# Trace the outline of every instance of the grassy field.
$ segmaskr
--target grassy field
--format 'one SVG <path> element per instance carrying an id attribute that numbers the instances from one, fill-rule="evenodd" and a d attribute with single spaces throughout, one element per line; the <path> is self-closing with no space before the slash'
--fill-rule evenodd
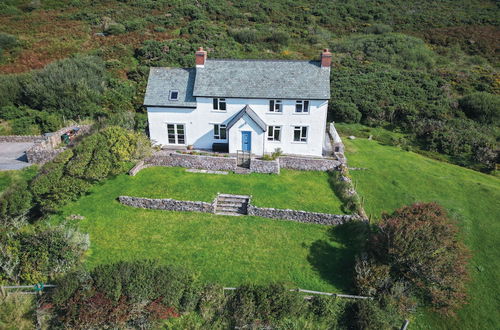
<path id="1" fill-rule="evenodd" d="M 498 220 L 500 216 L 500 179 L 460 167 L 433 160 L 411 152 L 407 152 L 395 147 L 384 146 L 375 141 L 364 139 L 346 140 L 347 155 L 350 166 L 368 168 L 363 171 L 351 171 L 358 191 L 364 199 L 366 212 L 376 219 L 384 212 L 390 212 L 399 207 L 419 201 L 435 201 L 446 207 L 452 216 L 457 219 L 462 229 L 465 241 L 472 251 L 471 272 L 473 280 L 470 285 L 470 303 L 459 312 L 456 318 L 443 319 L 431 313 L 420 313 L 411 328 L 418 329 L 496 329 L 500 323 L 498 298 L 500 291 L 497 284 L 500 271 L 500 260 L 498 250 L 500 227 Z"/>
<path id="2" fill-rule="evenodd" d="M 31 166 L 22 170 L 18 170 L 0 171 L 0 193 L 4 191 L 13 181 L 18 180 L 28 180 L 32 178 L 36 175 L 37 170 L 37 166 Z"/>
<path id="3" fill-rule="evenodd" d="M 328 176 L 324 173 L 285 171 L 279 176 L 258 174 L 246 175 L 217 175 L 186 173 L 184 169 L 174 168 L 150 168 L 140 172 L 136 177 L 122 175 L 109 180 L 93 189 L 88 195 L 64 207 L 62 214 L 50 219 L 52 223 L 62 222 L 69 214 L 79 214 L 86 217 L 77 224 L 82 231 L 90 234 L 91 249 L 85 263 L 90 269 L 98 264 L 145 258 L 157 259 L 166 263 L 181 264 L 195 270 L 203 280 L 214 281 L 229 286 L 247 282 L 266 283 L 273 281 L 283 281 L 290 285 L 319 290 L 351 292 L 352 265 L 356 248 L 353 240 L 355 228 L 344 226 L 334 230 L 329 227 L 243 216 L 235 217 L 185 212 L 174 212 L 138 209 L 121 205 L 115 199 L 120 195 L 159 197 L 211 201 L 217 191 L 229 193 L 253 194 L 256 205 L 307 209 L 321 211 L 337 211 L 339 203 L 328 186 Z"/>

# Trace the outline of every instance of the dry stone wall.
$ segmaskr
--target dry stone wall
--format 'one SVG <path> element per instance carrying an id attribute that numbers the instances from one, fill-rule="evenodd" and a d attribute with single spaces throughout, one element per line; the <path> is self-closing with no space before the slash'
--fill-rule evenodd
<path id="1" fill-rule="evenodd" d="M 250 171 L 253 172 L 259 173 L 278 174 L 280 173 L 280 166 L 279 159 L 273 160 L 264 160 L 253 158 L 255 159 L 251 159 L 250 164 Z"/>
<path id="2" fill-rule="evenodd" d="M 307 171 L 324 171 L 335 170 L 341 163 L 340 161 L 332 159 L 322 158 L 295 157 L 288 156 L 283 156 L 279 158 L 280 167 L 283 168 Z"/>
<path id="3" fill-rule="evenodd" d="M 210 203 L 198 201 L 184 201 L 172 199 L 155 199 L 134 197 L 124 196 L 119 196 L 118 199 L 120 203 L 126 205 L 139 208 L 150 209 L 166 210 L 175 211 L 189 211 L 209 213 L 214 213 L 214 207 L 213 203 Z"/>
<path id="4" fill-rule="evenodd" d="M 43 141 L 47 138 L 44 136 L 31 136 L 9 135 L 7 136 L 0 136 L 0 142 L 13 143 L 34 143 Z"/>
<path id="5" fill-rule="evenodd" d="M 360 218 L 355 215 L 341 215 L 322 213 L 302 211 L 302 210 L 279 209 L 271 208 L 263 208 L 250 205 L 248 207 L 248 215 L 263 217 L 267 218 L 287 220 L 305 223 L 310 223 L 326 225 L 339 225 L 353 220 L 357 220 Z"/>
<path id="6" fill-rule="evenodd" d="M 203 169 L 218 171 L 232 171 L 236 170 L 237 164 L 236 158 L 232 157 L 224 157 L 208 156 L 184 154 L 168 151 L 161 151 L 148 158 L 144 162 L 145 165 L 160 166 L 179 167 Z"/>

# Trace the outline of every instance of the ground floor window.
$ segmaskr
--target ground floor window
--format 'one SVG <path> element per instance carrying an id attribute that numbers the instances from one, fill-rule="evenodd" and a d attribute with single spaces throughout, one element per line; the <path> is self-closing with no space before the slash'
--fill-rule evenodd
<path id="1" fill-rule="evenodd" d="M 308 127 L 306 126 L 294 126 L 294 142 L 307 142 Z"/>
<path id="2" fill-rule="evenodd" d="M 185 125 L 183 124 L 167 124 L 168 136 L 168 143 L 171 144 L 181 144 L 181 145 L 185 144 Z"/>
<path id="3" fill-rule="evenodd" d="M 227 139 L 226 126 L 225 124 L 214 124 L 214 139 L 219 140 L 223 140 Z"/>
<path id="4" fill-rule="evenodd" d="M 268 135 L 267 137 L 269 141 L 280 141 L 281 135 L 281 127 L 279 126 L 269 126 L 268 131 Z"/>

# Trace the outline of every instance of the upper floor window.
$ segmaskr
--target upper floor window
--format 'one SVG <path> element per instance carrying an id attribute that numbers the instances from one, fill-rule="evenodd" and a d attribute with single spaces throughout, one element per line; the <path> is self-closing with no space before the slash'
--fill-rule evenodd
<path id="1" fill-rule="evenodd" d="M 282 100 L 269 100 L 269 111 L 272 112 L 281 113 L 282 111 Z"/>
<path id="2" fill-rule="evenodd" d="M 296 142 L 307 142 L 307 138 L 308 128 L 307 126 L 294 126 L 294 136 L 293 141 Z"/>
<path id="3" fill-rule="evenodd" d="M 279 126 L 269 126 L 268 129 L 268 133 L 267 137 L 268 141 L 280 141 L 281 135 L 281 127 Z"/>
<path id="4" fill-rule="evenodd" d="M 177 101 L 179 97 L 179 91 L 177 90 L 170 90 L 169 93 L 169 100 L 173 101 Z"/>
<path id="5" fill-rule="evenodd" d="M 223 140 L 227 139 L 226 129 L 226 125 L 224 124 L 214 124 L 214 139 L 219 140 Z"/>
<path id="6" fill-rule="evenodd" d="M 226 99 L 224 98 L 214 98 L 213 101 L 213 110 L 222 111 L 226 111 Z"/>
<path id="7" fill-rule="evenodd" d="M 296 101 L 295 112 L 298 113 L 308 113 L 309 111 L 309 101 L 307 100 L 298 100 Z"/>

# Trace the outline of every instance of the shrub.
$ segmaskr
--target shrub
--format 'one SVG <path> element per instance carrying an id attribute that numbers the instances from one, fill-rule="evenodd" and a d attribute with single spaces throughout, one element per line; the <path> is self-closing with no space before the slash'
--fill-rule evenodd
<path id="1" fill-rule="evenodd" d="M 283 31 L 272 31 L 270 35 L 267 37 L 267 41 L 270 42 L 285 46 L 288 45 L 289 41 L 290 41 L 290 37 L 288 33 Z"/>
<path id="2" fill-rule="evenodd" d="M 350 123 L 358 123 L 361 119 L 361 112 L 357 108 L 356 104 L 349 102 L 337 101 L 331 102 L 331 110 L 333 117 L 335 121 Z"/>
<path id="3" fill-rule="evenodd" d="M 373 24 L 365 29 L 365 30 L 367 33 L 376 34 L 382 34 L 392 32 L 393 30 L 391 26 L 384 24 Z"/>
<path id="4" fill-rule="evenodd" d="M 464 244 L 460 241 L 456 224 L 450 220 L 442 207 L 434 203 L 419 203 L 396 210 L 393 214 L 384 216 L 378 227 L 378 232 L 371 238 L 371 248 L 377 261 L 389 266 L 392 279 L 405 279 L 424 301 L 439 311 L 446 314 L 452 314 L 454 310 L 466 302 L 466 291 L 465 284 L 468 278 L 467 263 L 469 254 Z"/>
<path id="5" fill-rule="evenodd" d="M 1 227 L 11 227 L 18 228 L 25 224 L 26 224 L 28 214 L 32 207 L 32 195 L 28 188 L 26 181 L 12 182 L 10 186 L 0 197 L 0 217 Z"/>
<path id="6" fill-rule="evenodd" d="M 467 95 L 459 100 L 459 105 L 462 110 L 469 118 L 473 119 L 485 124 L 491 124 L 500 125 L 500 96 L 491 94 L 484 92 L 480 92 Z"/>
<path id="7" fill-rule="evenodd" d="M 238 42 L 244 44 L 251 43 L 249 44 L 255 43 L 260 40 L 260 38 L 259 33 L 255 30 L 248 29 L 245 29 L 241 30 L 235 30 L 230 32 L 231 36 Z"/>
<path id="8" fill-rule="evenodd" d="M 4 49 L 8 50 L 13 48 L 18 44 L 17 39 L 15 36 L 8 34 L 4 33 L 0 33 L 0 49 Z"/>
<path id="9" fill-rule="evenodd" d="M 126 29 L 124 25 L 119 23 L 112 23 L 108 25 L 109 26 L 105 29 L 104 33 L 108 35 L 113 35 L 122 34 L 126 32 Z"/>

